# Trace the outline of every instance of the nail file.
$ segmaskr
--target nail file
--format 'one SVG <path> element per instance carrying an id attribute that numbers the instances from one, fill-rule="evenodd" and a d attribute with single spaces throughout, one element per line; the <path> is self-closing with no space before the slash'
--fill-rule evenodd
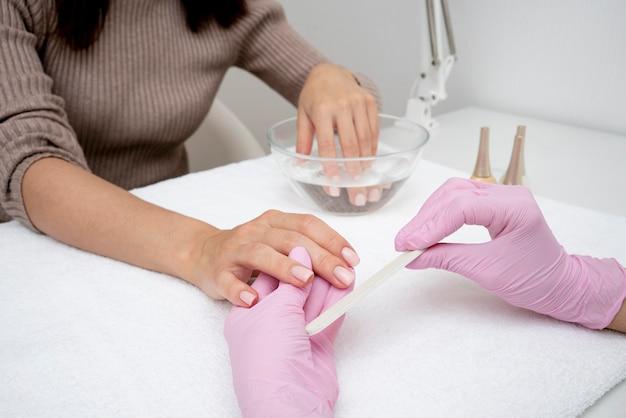
<path id="1" fill-rule="evenodd" d="M 424 251 L 420 250 L 416 250 L 401 254 L 364 282 L 363 284 L 341 299 L 308 324 L 305 329 L 309 335 L 314 335 L 320 332 L 330 325 L 349 310 L 405 266 L 418 257 Z"/>

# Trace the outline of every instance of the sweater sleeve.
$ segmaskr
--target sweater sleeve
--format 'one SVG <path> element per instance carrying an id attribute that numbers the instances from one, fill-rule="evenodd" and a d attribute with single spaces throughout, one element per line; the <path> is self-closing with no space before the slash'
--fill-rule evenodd
<path id="1" fill-rule="evenodd" d="M 41 2 L 34 0 L 0 0 L 0 7 L 0 222 L 14 218 L 34 229 L 28 218 L 22 197 L 21 190 L 23 176 L 31 164 L 44 157 L 53 157 L 60 158 L 87 169 L 87 164 L 75 134 L 69 123 L 64 108 L 64 101 L 52 93 L 52 79 L 45 73 L 37 51 L 45 32 L 45 6 Z"/>
<path id="2" fill-rule="evenodd" d="M 235 65 L 250 72 L 262 80 L 293 104 L 297 105 L 298 97 L 308 75 L 314 66 L 329 61 L 305 40 L 288 24 L 282 6 L 274 0 L 250 0 L 248 3 L 249 13 L 239 24 L 244 34 L 238 59 Z M 380 98 L 375 84 L 362 74 L 355 74 L 356 79 L 360 85 L 374 95 L 380 105 Z"/>

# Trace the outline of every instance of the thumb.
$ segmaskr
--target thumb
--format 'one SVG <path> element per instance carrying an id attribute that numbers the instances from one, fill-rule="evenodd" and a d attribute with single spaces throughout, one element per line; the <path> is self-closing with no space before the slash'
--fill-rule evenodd
<path id="1" fill-rule="evenodd" d="M 411 222 L 398 233 L 395 242 L 396 249 L 402 251 L 427 248 L 440 241 L 465 225 L 480 225 L 488 227 L 498 216 L 498 212 L 492 200 L 485 190 L 461 190 L 455 192 L 453 198 L 447 201 L 445 205 L 420 223 Z"/>
<path id="2" fill-rule="evenodd" d="M 280 282 L 277 291 L 281 293 L 286 298 L 301 306 L 304 306 L 312 287 L 312 285 L 315 280 L 311 280 L 306 286 L 299 288 L 288 283 Z M 289 258 L 293 259 L 311 270 L 312 264 L 310 256 L 304 247 L 294 247 L 289 254 Z"/>

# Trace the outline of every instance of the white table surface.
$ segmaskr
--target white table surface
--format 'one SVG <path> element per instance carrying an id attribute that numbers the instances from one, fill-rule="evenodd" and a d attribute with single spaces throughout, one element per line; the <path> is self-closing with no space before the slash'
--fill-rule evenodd
<path id="1" fill-rule="evenodd" d="M 114 349 L 97 357 L 107 364 L 121 367 L 132 359 L 140 376 L 150 378 L 163 376 L 173 380 L 161 379 L 146 379 L 156 385 L 145 388 L 147 392 L 165 390 L 158 406 L 167 412 L 181 403 L 186 405 L 192 400 L 208 398 L 202 392 L 203 385 L 182 385 L 196 389 L 190 393 L 171 391 L 162 387 L 162 382 L 169 382 L 172 388 L 176 387 L 175 383 L 186 382 L 187 376 L 192 375 L 199 379 L 208 379 L 212 371 L 224 374 L 228 374 L 226 360 L 221 357 L 219 362 L 203 357 L 204 363 L 195 363 L 194 353 L 205 355 L 212 353 L 209 349 L 216 344 L 223 348 L 221 333 L 218 329 L 225 306 L 220 307 L 219 312 L 215 312 L 216 305 L 206 303 L 205 298 L 195 289 L 163 276 L 67 248 L 44 237 L 35 237 L 27 231 L 18 230 L 16 225 L 0 225 L 0 230 L 25 238 L 23 243 L 5 240 L 5 244 L 10 251 L 0 251 L 0 265 L 9 266 L 3 271 L 8 271 L 16 277 L 35 285 L 34 289 L 40 294 L 14 293 L 7 290 L 25 290 L 30 288 L 20 288 L 22 281 L 12 281 L 11 286 L 6 287 L 3 300 L 7 303 L 17 300 L 22 305 L 11 311 L 0 309 L 0 319 L 4 319 L 7 331 L 11 326 L 11 333 L 7 332 L 4 337 L 19 335 L 25 341 L 47 341 L 47 337 L 55 337 L 57 332 L 67 333 L 75 339 L 70 339 L 71 345 L 60 345 L 56 347 L 42 346 L 23 346 L 34 352 L 45 352 L 46 356 L 38 358 L 41 369 L 30 367 L 30 371 L 40 379 L 39 371 L 49 378 L 59 375 L 63 378 L 69 375 L 73 380 L 66 382 L 57 382 L 62 388 L 68 386 L 76 389 L 75 393 L 64 393 L 63 402 L 70 395 L 84 396 L 93 401 L 94 397 L 90 396 L 90 387 L 98 388 L 96 400 L 104 406 L 115 409 L 115 403 L 106 405 L 106 401 L 117 402 L 114 396 L 130 396 L 130 392 L 124 389 L 134 381 L 125 378 L 117 388 L 108 383 L 117 377 L 115 368 L 110 370 L 98 363 L 92 372 L 104 379 L 98 380 L 80 374 L 60 373 L 55 369 L 46 366 L 41 361 L 46 360 L 49 350 L 59 354 L 76 352 L 84 356 L 77 356 L 81 367 L 90 368 L 94 350 L 100 347 L 92 345 L 99 339 L 81 340 L 82 332 L 74 332 L 79 325 L 92 326 L 91 320 L 98 331 L 108 331 L 88 335 L 111 338 L 121 335 L 126 339 L 120 343 L 119 337 L 109 341 Z M 494 312 L 499 313 L 501 320 L 499 324 L 510 324 L 517 333 L 530 332 L 535 339 L 536 332 L 553 331 L 558 334 L 550 334 L 551 341 L 558 337 L 568 341 L 579 337 L 593 343 L 594 339 L 615 338 L 614 334 L 594 334 L 585 330 L 545 318 L 535 317 L 529 312 L 514 309 L 472 286 L 464 280 L 441 281 L 439 274 L 424 275 L 418 283 L 398 281 L 397 285 L 424 286 L 424 295 L 431 294 L 426 291 L 447 291 L 439 294 L 440 299 L 451 288 L 456 289 L 455 307 L 461 299 L 468 303 L 464 308 L 478 304 L 491 314 L 485 317 L 486 312 L 476 312 L 472 309 L 462 310 L 465 320 L 474 315 L 471 329 L 480 329 L 481 324 L 490 327 Z M 242 188 L 248 179 L 235 178 L 240 168 L 233 166 L 221 171 L 202 173 L 163 183 L 142 190 L 137 194 L 149 200 L 203 219 L 217 219 L 213 213 L 222 213 L 224 208 L 218 208 L 213 194 L 206 193 L 207 188 L 205 182 L 221 183 L 231 183 Z M 444 150 L 453 146 L 458 157 L 464 152 L 468 159 L 474 160 L 475 145 L 463 151 L 462 146 L 465 131 L 477 131 L 478 127 L 485 122 L 480 121 L 481 116 L 491 115 L 495 122 L 496 114 L 477 110 L 468 110 L 468 116 L 458 112 L 440 118 L 442 124 L 439 136 L 432 141 L 427 152 L 427 158 L 437 161 L 437 148 Z M 352 355 L 366 349 L 359 345 L 351 346 L 345 342 L 361 338 L 365 335 L 359 331 L 359 324 L 367 323 L 374 335 L 384 335 L 388 338 L 396 333 L 386 334 L 388 325 L 375 320 L 386 313 L 384 306 L 372 299 L 365 308 L 352 313 L 353 320 L 347 323 L 343 330 L 344 340 L 339 354 L 344 360 L 341 365 L 342 370 L 355 370 L 355 363 L 362 364 L 363 357 L 356 355 L 354 360 L 345 354 L 349 351 Z M 303 210 L 293 194 L 281 183 L 275 182 L 269 190 L 250 190 L 244 197 L 237 195 L 229 197 L 231 220 L 218 226 L 227 226 L 238 219 L 249 219 L 249 214 L 263 210 L 266 203 L 262 203 L 261 197 L 270 191 L 283 201 L 285 210 Z M 369 249 L 367 244 L 370 240 L 368 236 L 355 232 L 364 229 L 359 218 L 341 218 L 341 223 L 350 232 L 359 246 L 367 256 L 360 267 L 361 272 L 371 272 L 391 255 L 384 252 L 377 254 L 377 250 Z M 417 205 L 417 201 L 423 198 L 406 193 L 394 200 L 393 205 L 371 215 L 373 223 L 380 223 L 383 219 L 387 224 L 392 223 L 390 231 L 385 231 L 383 239 L 390 240 L 395 224 L 403 220 L 396 217 L 389 217 L 390 211 L 403 210 L 402 218 L 407 216 L 406 209 L 410 208 L 412 212 Z M 613 391 L 587 412 L 587 416 L 598 417 L 623 416 L 625 398 L 623 389 Z M 423 322 L 412 320 L 408 315 L 395 318 L 392 331 L 396 332 L 403 329 L 410 330 L 412 335 L 421 335 L 413 332 L 417 328 L 424 335 L 431 333 L 440 334 L 439 328 L 431 329 Z M 425 170 L 430 165 L 424 163 L 416 174 L 407 186 L 417 191 L 428 189 L 435 186 L 426 181 Z M 410 308 L 417 317 L 428 317 L 428 310 L 433 308 L 432 304 L 426 303 L 413 304 L 413 299 L 408 299 L 403 303 L 399 303 L 395 310 Z M 355 404 L 353 400 L 364 394 L 358 391 L 354 392 L 358 382 L 351 382 L 344 387 L 340 408 Z M 53 381 L 44 381 L 28 380 L 29 386 L 17 393 L 26 393 L 30 390 L 50 390 L 53 396 L 58 396 L 58 391 Z M 25 319 L 15 313 L 30 310 L 39 314 L 30 319 L 29 333 L 23 335 L 21 322 Z M 390 367 L 390 363 L 384 363 L 385 369 L 394 370 L 389 376 L 392 384 L 397 377 L 407 373 L 409 367 L 403 363 L 403 367 Z M 28 249 L 39 250 L 38 263 L 18 264 L 19 257 L 30 254 Z M 404 295 L 405 288 L 389 286 L 380 291 L 381 296 L 393 296 Z M 463 386 L 462 378 L 457 382 L 446 379 L 442 386 L 449 388 L 461 385 L 460 389 L 474 388 L 470 384 Z M 81 289 L 87 290 L 87 298 L 73 299 L 73 292 Z M 176 195 L 184 192 L 186 196 L 194 196 L 194 199 L 170 199 L 169 195 Z M 145 346 L 159 348 L 146 357 L 144 350 L 134 350 Z M 432 396 L 438 396 L 442 393 L 439 386 L 430 386 Z M 40 329 L 37 321 L 44 323 L 52 321 L 52 329 Z M 574 246 L 589 245 L 587 239 L 571 241 Z M 100 317 L 116 317 L 120 323 L 100 321 Z M 50 301 L 42 311 L 39 305 L 32 305 L 39 300 Z M 451 329 L 458 335 L 467 330 L 458 328 L 456 321 Z M 157 370 L 152 367 L 155 359 L 162 359 L 163 363 Z M 478 346 L 483 339 L 478 338 L 465 338 Z M 530 393 L 544 381 L 534 382 L 528 389 Z M 159 326 L 170 326 L 166 339 Z M 540 122 L 533 123 L 527 122 L 529 127 L 529 139 L 532 126 L 538 129 Z M 509 122 L 513 130 L 518 118 L 510 117 Z M 66 359 L 70 366 L 74 366 L 75 358 L 70 356 Z M 268 170 L 266 165 L 253 165 L 259 170 Z M 127 312 L 136 315 L 132 321 L 128 321 Z M 394 357 L 390 355 L 382 358 L 390 362 L 394 361 Z M 549 364 L 549 376 L 554 374 L 553 364 Z M 226 403 L 232 402 L 232 393 L 228 392 Z M 576 234 L 568 234 L 562 228 L 560 233 L 575 238 Z M 452 334 L 444 333 L 437 341 L 447 338 Z M 57 312 L 67 313 L 67 317 L 58 318 Z M 454 349 L 455 344 L 450 344 L 440 348 Z M 535 183 L 542 177 L 530 175 Z M 250 200 L 258 202 L 253 208 L 248 204 Z M 488 372 L 493 369 L 504 370 L 493 366 L 482 372 Z M 270 174 L 259 171 L 254 171 L 259 176 Z M 554 395 L 558 396 L 566 392 L 556 390 Z M 491 397 L 482 399 L 492 399 L 498 394 L 493 391 Z M 208 327 L 205 319 L 210 321 L 214 327 Z M 0 248 L 6 248 L 1 245 L 3 236 L 0 232 Z M 131 399 L 128 404 L 137 404 L 137 400 Z M 588 219 L 592 219 L 590 213 L 583 213 Z M 447 317 L 430 319 L 446 321 Z M 528 149 L 527 161 L 531 156 L 531 149 Z M 508 335 L 506 329 L 498 337 Z M 376 375 L 377 379 L 384 375 L 384 371 Z M 202 344 L 190 337 L 199 337 Z M 445 146 L 441 145 L 446 137 L 448 142 Z M 63 286 L 57 286 L 62 281 L 68 281 Z M 74 323 L 68 323 L 65 319 L 74 319 Z M 19 399 L 12 399 L 13 404 L 19 403 Z M 577 235 L 587 237 L 580 230 Z M 344 373 L 344 380 L 349 380 L 349 376 Z M 89 276 L 89 280 L 82 279 L 85 274 Z M 437 179 L 437 185 L 442 180 L 440 175 Z M 471 122 L 470 114 L 477 118 Z M 512 353 L 521 356 L 523 351 Z M 539 396 L 532 396 L 533 403 Z M 56 294 L 56 298 L 49 298 L 51 294 Z M 177 336 L 183 338 L 189 340 L 177 340 Z M 391 347 L 388 339 L 385 347 Z M 179 347 L 184 347 L 182 356 Z M 501 120 L 503 128 L 507 122 Z M 340 222 L 329 216 L 329 220 Z M 202 365 L 202 370 L 198 370 L 198 364 Z M 191 379 L 192 384 L 200 381 Z M 422 354 L 422 361 L 428 353 Z M 368 370 L 361 370 L 365 376 Z M 445 374 L 447 367 L 440 371 Z M 145 407 L 157 408 L 150 404 Z M 555 206 L 546 201 L 547 206 Z M 404 344 L 400 350 L 406 350 Z M 172 357 L 172 353 L 176 353 L 177 357 Z M 106 275 L 101 271 L 106 268 Z M 537 347 L 528 346 L 529 350 Z M 436 166 L 427 169 L 435 170 Z M 0 400 L 0 411 L 3 406 Z M 208 315 L 210 310 L 214 316 Z M 490 359 L 491 363 L 498 359 Z M 212 382 L 201 380 L 207 384 Z M 387 300 L 397 300 L 391 297 Z M 211 341 L 211 347 L 206 346 Z M 374 369 L 371 364 L 368 369 Z M 138 405 L 140 411 L 143 405 Z M 485 406 L 483 401 L 480 408 Z M 179 403 L 173 402 L 175 398 Z M 427 376 L 437 377 L 431 374 Z M 425 362 L 424 367 L 429 365 Z"/>
<path id="2" fill-rule="evenodd" d="M 472 107 L 440 115 L 436 118 L 440 125 L 424 153 L 424 158 L 470 174 L 474 167 L 480 128 L 487 125 L 490 129 L 490 152 L 492 169 L 499 179 L 508 164 L 517 125 L 526 125 L 525 163 L 531 189 L 536 194 L 572 204 L 622 216 L 626 215 L 626 136 L 544 121 L 537 119 Z M 626 380 L 607 394 L 583 415 L 589 418 L 626 417 Z"/>

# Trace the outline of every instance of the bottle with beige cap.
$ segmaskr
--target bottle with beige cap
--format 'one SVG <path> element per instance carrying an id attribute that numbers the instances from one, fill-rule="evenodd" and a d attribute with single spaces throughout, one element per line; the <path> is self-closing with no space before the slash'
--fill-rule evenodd
<path id="1" fill-rule="evenodd" d="M 474 170 L 471 179 L 474 180 L 493 184 L 497 183 L 496 178 L 491 174 L 491 169 L 489 153 L 489 134 L 490 132 L 488 127 L 482 127 L 480 133 L 480 140 L 477 158 Z"/>
<path id="2" fill-rule="evenodd" d="M 524 184 L 525 169 L 524 158 L 524 148 L 526 128 L 525 126 L 518 126 L 515 138 L 510 161 L 506 172 L 501 181 L 502 184 L 509 185 L 520 185 Z"/>

